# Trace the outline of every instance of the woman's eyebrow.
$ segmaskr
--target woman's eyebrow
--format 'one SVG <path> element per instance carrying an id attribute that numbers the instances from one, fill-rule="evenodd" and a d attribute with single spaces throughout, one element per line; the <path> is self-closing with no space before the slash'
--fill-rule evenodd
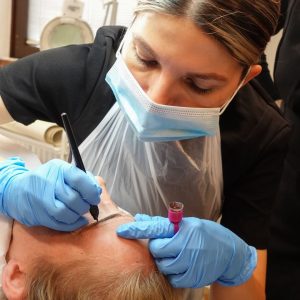
<path id="1" fill-rule="evenodd" d="M 72 234 L 74 235 L 79 234 L 88 229 L 97 225 L 99 225 L 107 221 L 115 218 L 124 216 L 126 214 L 119 213 L 116 213 L 109 215 L 95 222 L 93 222 L 71 233 Z"/>
<path id="2" fill-rule="evenodd" d="M 215 73 L 211 72 L 213 73 L 191 73 L 187 74 L 187 76 L 192 77 L 196 79 L 209 80 L 216 80 L 225 82 L 229 80 L 224 76 L 220 74 Z M 148 55 L 152 57 L 156 57 L 157 56 L 155 52 L 142 37 L 137 35 L 138 34 L 133 33 L 133 41 L 138 43 L 139 47 L 141 47 L 144 52 Z"/>
<path id="3" fill-rule="evenodd" d="M 147 53 L 147 55 L 155 57 L 156 55 L 155 51 L 151 48 L 143 38 L 133 33 L 133 41 L 138 43 L 139 45 L 143 50 L 143 51 Z"/>
<path id="4" fill-rule="evenodd" d="M 202 73 L 204 74 L 198 73 L 191 73 L 187 75 L 196 79 L 209 80 L 225 81 L 223 82 L 227 81 L 227 78 L 219 74 L 215 73 Z"/>

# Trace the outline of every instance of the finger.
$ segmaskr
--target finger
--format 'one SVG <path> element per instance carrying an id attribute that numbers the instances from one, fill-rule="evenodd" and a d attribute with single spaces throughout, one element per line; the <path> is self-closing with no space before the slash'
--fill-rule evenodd
<path id="1" fill-rule="evenodd" d="M 95 189 L 96 187 L 97 198 L 96 203 L 92 203 L 90 204 L 98 205 L 100 201 L 100 196 L 102 192 L 102 188 L 95 176 L 90 172 L 88 170 L 86 173 L 89 177 L 91 181 L 91 184 L 94 184 Z"/>
<path id="2" fill-rule="evenodd" d="M 203 277 L 197 278 L 194 272 L 193 272 L 188 271 L 183 273 L 179 274 L 168 275 L 167 277 L 172 286 L 176 288 L 201 288 L 205 286 L 209 285 L 213 282 L 209 280 L 207 280 Z"/>
<path id="3" fill-rule="evenodd" d="M 99 176 L 95 176 L 96 181 L 98 182 L 99 186 L 101 186 L 102 189 L 106 189 L 106 183 L 103 178 Z"/>
<path id="4" fill-rule="evenodd" d="M 101 183 L 101 190 L 102 188 L 101 195 L 101 199 L 102 205 L 105 203 L 111 203 L 109 204 L 113 203 L 113 202 L 109 193 L 103 180 L 99 180 L 99 177 L 97 177 L 99 183 Z M 116 203 L 115 206 L 117 207 Z"/>
<path id="5" fill-rule="evenodd" d="M 48 215 L 52 217 L 52 219 L 58 222 L 65 224 L 72 224 L 76 222 L 82 216 L 67 207 L 64 203 L 60 201 L 55 199 L 53 205 L 49 205 L 47 208 Z"/>
<path id="6" fill-rule="evenodd" d="M 64 165 L 63 174 L 65 183 L 75 190 L 78 191 L 82 198 L 90 204 L 97 205 L 100 201 L 100 197 L 101 189 L 95 178 L 89 172 L 88 174 L 79 169 L 74 166 L 70 165 Z"/>
<path id="7" fill-rule="evenodd" d="M 152 254 L 155 258 L 175 258 L 181 253 L 184 246 L 181 242 L 177 240 L 175 235 L 174 237 L 168 238 L 163 238 L 153 239 L 149 241 L 149 249 Z"/>
<path id="8" fill-rule="evenodd" d="M 69 185 L 56 185 L 55 196 L 56 200 L 61 202 L 68 208 L 76 213 L 76 214 L 81 215 L 89 211 L 90 206 L 86 201 L 82 199 L 80 194 L 79 193 L 68 186 Z M 58 203 L 55 204 L 58 205 Z"/>
<path id="9" fill-rule="evenodd" d="M 151 216 L 144 214 L 136 214 L 134 217 L 135 221 L 165 221 L 169 219 L 159 216 Z"/>
<path id="10" fill-rule="evenodd" d="M 135 222 L 127 223 L 122 225 L 117 228 L 117 234 L 122 237 L 132 239 L 143 239 L 162 238 L 166 238 L 174 236 L 174 228 L 173 224 L 168 221 L 169 220 L 159 221 L 160 222 L 151 221 Z"/>
<path id="11" fill-rule="evenodd" d="M 0 165 L 4 164 L 3 165 L 7 166 L 11 164 L 17 165 L 23 167 L 25 167 L 25 163 L 21 158 L 16 156 L 17 157 L 12 157 L 8 158 L 5 160 L 1 161 Z"/>
<path id="12" fill-rule="evenodd" d="M 176 258 L 171 258 L 155 259 L 156 264 L 160 272 L 166 275 L 176 275 L 184 273 L 188 270 L 189 266 L 189 262 L 187 259 L 186 261 L 178 259 L 178 257 L 174 257 Z"/>
<path id="13" fill-rule="evenodd" d="M 167 275 L 168 280 L 174 288 L 195 288 L 198 286 L 193 286 L 192 283 L 194 281 L 187 282 L 182 280 L 182 278 L 184 274 L 174 274 L 172 275 Z"/>

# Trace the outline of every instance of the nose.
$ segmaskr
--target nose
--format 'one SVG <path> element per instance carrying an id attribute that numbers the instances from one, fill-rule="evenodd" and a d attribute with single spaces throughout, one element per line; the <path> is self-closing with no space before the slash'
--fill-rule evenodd
<path id="1" fill-rule="evenodd" d="M 152 101 L 158 104 L 167 105 L 178 105 L 177 101 L 176 88 L 175 80 L 169 74 L 163 73 L 152 75 L 148 85 L 148 86 L 145 91 Z"/>

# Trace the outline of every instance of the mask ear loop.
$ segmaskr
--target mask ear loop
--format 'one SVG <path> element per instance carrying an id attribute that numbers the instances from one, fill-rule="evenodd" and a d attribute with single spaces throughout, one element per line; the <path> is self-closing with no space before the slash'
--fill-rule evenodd
<path id="1" fill-rule="evenodd" d="M 251 67 L 249 67 L 246 74 L 243 79 L 240 83 L 230 99 L 220 107 L 219 115 L 221 115 L 225 110 L 231 102 L 238 92 L 243 85 L 245 81 L 245 80 L 248 75 L 250 71 Z"/>

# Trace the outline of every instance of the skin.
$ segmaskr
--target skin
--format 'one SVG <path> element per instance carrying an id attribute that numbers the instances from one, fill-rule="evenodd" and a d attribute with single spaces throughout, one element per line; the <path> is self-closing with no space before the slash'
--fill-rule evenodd
<path id="1" fill-rule="evenodd" d="M 13 119 L 8 112 L 3 102 L 3 100 L 0 94 L 0 124 L 3 124 L 13 121 Z"/>
<path id="2" fill-rule="evenodd" d="M 123 239 L 118 237 L 115 232 L 117 227 L 122 224 L 133 221 L 133 217 L 127 213 L 120 210 L 111 200 L 105 189 L 104 182 L 100 179 L 103 190 L 99 206 L 100 214 L 99 222 L 97 224 L 88 213 L 86 216 L 90 222 L 88 226 L 71 233 L 59 232 L 43 227 L 33 227 L 29 228 L 17 222 L 14 223 L 11 244 L 7 256 L 7 264 L 4 269 L 3 274 L 3 289 L 9 300 L 22 300 L 26 294 L 25 287 L 25 278 L 28 271 L 34 258 L 42 256 L 46 257 L 56 263 L 64 262 L 68 260 L 84 259 L 88 257 L 93 258 L 97 265 L 109 268 L 117 268 L 118 271 L 131 268 L 142 265 L 146 271 L 154 268 L 154 262 L 149 252 L 145 241 L 132 241 Z"/>
<path id="3" fill-rule="evenodd" d="M 182 18 L 154 13 L 144 13 L 138 15 L 131 29 L 131 34 L 124 46 L 122 53 L 125 62 L 133 75 L 143 89 L 154 102 L 160 104 L 187 107 L 220 107 L 230 99 L 241 82 L 242 67 L 228 52 L 226 48 L 204 33 L 189 20 Z M 261 69 L 260 65 L 252 65 L 244 82 L 244 84 L 260 73 Z"/>

